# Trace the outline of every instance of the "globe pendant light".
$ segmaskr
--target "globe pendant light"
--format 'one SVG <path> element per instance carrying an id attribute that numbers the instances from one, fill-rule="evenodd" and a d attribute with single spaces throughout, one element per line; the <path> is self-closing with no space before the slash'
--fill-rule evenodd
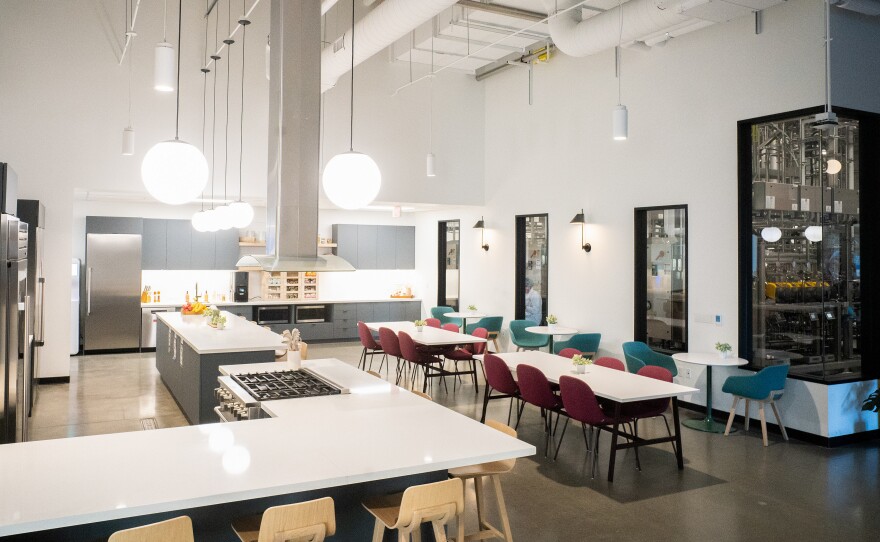
<path id="1" fill-rule="evenodd" d="M 378 194 L 381 186 L 381 173 L 375 161 L 367 155 L 353 150 L 353 107 L 354 85 L 354 43 L 355 11 L 354 0 L 352 0 L 351 61 L 350 130 L 350 150 L 332 157 L 325 167 L 322 178 L 322 183 L 325 193 L 332 203 L 344 209 L 356 209 L 364 207 L 373 201 Z"/>
<path id="2" fill-rule="evenodd" d="M 842 165 L 840 161 L 834 158 L 827 160 L 826 165 L 826 173 L 831 174 L 836 174 L 840 172 L 842 168 Z"/>
<path id="3" fill-rule="evenodd" d="M 167 0 L 165 0 L 163 18 L 163 41 L 156 45 L 154 53 L 154 89 L 163 92 L 170 92 L 175 90 L 175 66 L 174 49 L 171 43 L 167 42 L 166 35 Z"/>
<path id="4" fill-rule="evenodd" d="M 777 227 L 766 227 L 761 230 L 761 237 L 767 242 L 773 243 L 778 241 L 781 239 L 782 235 L 781 229 Z"/>
<path id="5" fill-rule="evenodd" d="M 236 228 L 244 228 L 252 223 L 254 216 L 254 212 L 253 208 L 249 203 L 242 201 L 243 171 L 243 143 L 244 95 L 245 56 L 246 32 L 250 21 L 243 17 L 238 21 L 242 28 L 242 60 L 241 85 L 240 137 L 239 170 L 239 197 L 237 201 L 230 204 L 231 218 L 232 226 Z"/>
<path id="6" fill-rule="evenodd" d="M 804 231 L 804 235 L 809 241 L 814 242 L 818 242 L 822 241 L 822 226 L 808 226 Z"/>
<path id="7" fill-rule="evenodd" d="M 155 145 L 148 151 L 142 163 L 141 170 L 142 180 L 148 192 L 158 201 L 173 205 L 179 205 L 193 200 L 202 192 L 208 180 L 208 166 L 205 157 L 196 147 L 179 139 L 179 118 L 180 104 L 179 81 L 179 58 L 177 59 L 177 84 L 175 138 Z M 178 57 L 180 56 L 180 37 L 182 25 L 182 0 L 179 2 Z"/>

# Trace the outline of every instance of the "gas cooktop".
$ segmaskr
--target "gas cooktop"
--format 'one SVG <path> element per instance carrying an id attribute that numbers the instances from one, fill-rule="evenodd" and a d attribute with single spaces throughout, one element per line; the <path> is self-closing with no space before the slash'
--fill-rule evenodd
<path id="1" fill-rule="evenodd" d="M 341 389 L 318 377 L 304 369 L 296 371 L 284 371 L 261 373 L 253 373 L 233 375 L 233 380 L 243 387 L 255 400 L 262 401 L 332 395 L 341 394 Z"/>

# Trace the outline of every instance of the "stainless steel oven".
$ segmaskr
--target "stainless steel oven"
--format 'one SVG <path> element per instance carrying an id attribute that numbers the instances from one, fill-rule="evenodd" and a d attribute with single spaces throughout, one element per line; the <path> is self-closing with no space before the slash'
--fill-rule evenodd
<path id="1" fill-rule="evenodd" d="M 320 323 L 330 321 L 329 308 L 325 305 L 297 305 L 295 308 L 295 323 Z"/>
<path id="2" fill-rule="evenodd" d="M 255 315 L 256 323 L 261 325 L 272 324 L 291 324 L 291 313 L 290 306 L 286 305 L 271 305 L 269 306 L 259 306 L 255 307 Z"/>

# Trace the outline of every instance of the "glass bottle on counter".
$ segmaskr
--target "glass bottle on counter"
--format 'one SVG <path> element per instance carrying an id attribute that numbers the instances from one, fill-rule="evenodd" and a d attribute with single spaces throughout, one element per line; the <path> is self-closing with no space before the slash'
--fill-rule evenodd
<path id="1" fill-rule="evenodd" d="M 186 303 L 190 303 L 190 295 L 188 290 L 187 289 L 185 296 L 185 301 Z"/>

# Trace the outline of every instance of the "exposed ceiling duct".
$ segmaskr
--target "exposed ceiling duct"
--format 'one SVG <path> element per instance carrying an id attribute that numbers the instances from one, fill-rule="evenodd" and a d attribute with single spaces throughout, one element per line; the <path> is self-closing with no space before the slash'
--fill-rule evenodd
<path id="1" fill-rule="evenodd" d="M 268 172 L 267 203 L 267 255 L 247 256 L 238 262 L 239 266 L 258 266 L 267 271 L 354 271 L 353 266 L 336 255 L 317 255 L 320 165 L 319 155 L 321 99 L 320 28 L 321 0 L 272 0 L 270 11 L 270 37 L 272 45 L 270 53 Z"/>
<path id="2" fill-rule="evenodd" d="M 880 15 L 880 1 L 874 0 L 831 0 L 830 5 L 868 15 L 875 16 Z"/>
<path id="3" fill-rule="evenodd" d="M 456 4 L 457 0 L 385 0 L 355 24 L 355 33 L 357 40 L 353 64 L 358 65 L 390 45 L 417 27 L 451 6 Z M 340 77 L 351 69 L 351 33 L 350 28 L 340 39 L 324 48 L 320 55 L 321 61 L 321 92 L 331 89 Z"/>

